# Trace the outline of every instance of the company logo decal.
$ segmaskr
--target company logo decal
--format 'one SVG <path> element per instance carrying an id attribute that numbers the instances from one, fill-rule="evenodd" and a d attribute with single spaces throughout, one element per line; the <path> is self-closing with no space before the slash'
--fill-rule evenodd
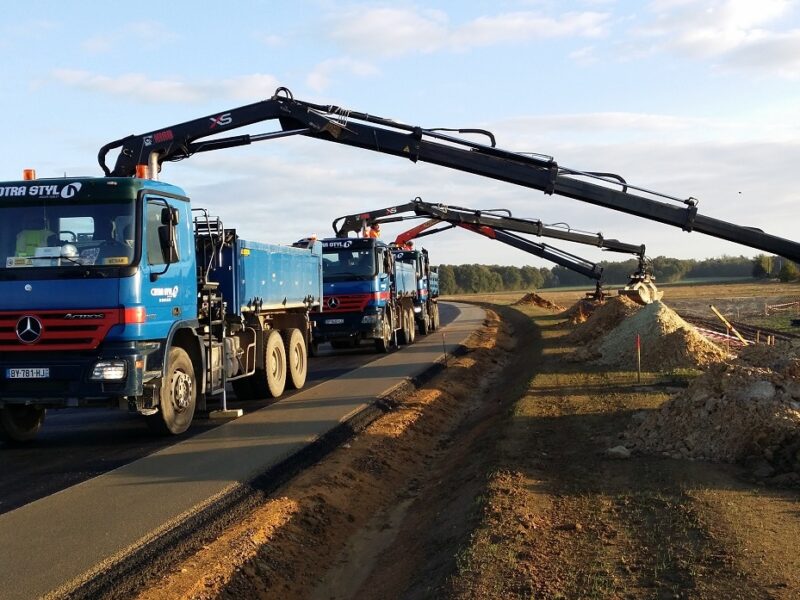
<path id="1" fill-rule="evenodd" d="M 43 329 L 41 321 L 37 318 L 33 316 L 23 316 L 18 321 L 15 328 L 17 337 L 23 344 L 32 344 L 36 342 L 40 339 Z"/>
<path id="2" fill-rule="evenodd" d="M 175 286 L 171 288 L 152 288 L 150 292 L 151 296 L 159 298 L 159 302 L 170 302 L 178 296 L 179 292 L 179 286 Z"/>
<path id="3" fill-rule="evenodd" d="M 350 248 L 352 244 L 352 241 L 330 241 L 326 242 L 323 242 L 323 248 Z"/>
<path id="4" fill-rule="evenodd" d="M 63 198 L 68 199 L 73 197 L 80 191 L 82 183 L 78 182 L 66 184 L 59 195 Z"/>
<path id="5" fill-rule="evenodd" d="M 0 197 L 14 197 L 29 196 L 41 198 L 55 198 L 59 197 L 67 199 L 74 197 L 80 190 L 83 185 L 79 182 L 73 182 L 61 186 L 57 184 L 42 184 L 14 186 L 0 186 Z"/>
<path id="6" fill-rule="evenodd" d="M 336 297 L 332 297 L 327 300 L 327 306 L 332 309 L 333 309 L 337 308 L 340 304 L 340 300 Z"/>

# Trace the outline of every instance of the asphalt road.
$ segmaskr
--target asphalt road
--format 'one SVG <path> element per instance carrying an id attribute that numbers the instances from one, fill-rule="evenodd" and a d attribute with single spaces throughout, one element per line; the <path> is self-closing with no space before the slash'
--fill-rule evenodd
<path id="1" fill-rule="evenodd" d="M 6 447 L 0 441 L 0 515 L 11 510 L 127 464 L 159 450 L 219 426 L 221 422 L 199 417 L 186 434 L 176 437 L 159 437 L 150 432 L 139 415 L 111 409 L 62 409 L 48 411 L 43 429 L 34 444 L 22 447 Z M 362 347 L 350 350 L 333 350 L 326 344 L 320 347 L 320 355 L 311 359 L 305 390 L 363 366 L 383 356 L 374 352 L 372 345 L 365 343 Z M 242 408 L 247 414 L 277 401 L 275 400 L 238 402 L 232 392 L 228 397 L 228 408 Z M 459 311 L 451 304 L 441 303 L 440 314 L 443 327 L 454 320 Z M 289 398 L 299 392 L 293 391 L 284 395 L 281 399 Z"/>
<path id="2" fill-rule="evenodd" d="M 146 558 L 169 551 L 172 535 L 190 534 L 204 515 L 226 510 L 228 501 L 251 489 L 251 483 L 277 470 L 330 433 L 370 413 L 381 414 L 375 400 L 430 370 L 444 352 L 453 353 L 484 320 L 484 310 L 463 304 L 444 309 L 447 325 L 439 333 L 421 338 L 413 345 L 380 357 L 367 352 L 349 351 L 346 359 L 332 357 L 316 361 L 324 369 L 341 369 L 351 360 L 361 365 L 333 378 L 325 377 L 305 389 L 217 427 L 196 430 L 176 443 L 155 449 L 141 442 L 148 436 L 132 435 L 127 444 L 145 451 L 142 457 L 93 477 L 84 465 L 111 463 L 90 458 L 99 449 L 112 449 L 122 422 L 116 420 L 97 426 L 98 447 L 83 451 L 84 431 L 65 430 L 51 443 L 38 443 L 41 458 L 63 461 L 61 456 L 76 451 L 85 468 L 74 468 L 72 477 L 84 477 L 81 485 L 61 485 L 58 493 L 50 493 L 0 515 L 0 596 L 8 600 L 23 600 L 42 596 L 63 597 L 103 580 L 126 564 Z M 28 457 L 28 470 L 36 473 L 40 488 L 45 487 L 46 470 L 60 477 L 59 466 L 34 468 Z"/>

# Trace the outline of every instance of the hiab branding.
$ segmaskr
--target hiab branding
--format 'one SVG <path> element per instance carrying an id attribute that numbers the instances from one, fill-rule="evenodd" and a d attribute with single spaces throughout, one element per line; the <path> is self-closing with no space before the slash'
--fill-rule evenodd
<path id="1" fill-rule="evenodd" d="M 210 117 L 212 124 L 210 128 L 213 129 L 218 126 L 223 126 L 228 125 L 232 123 L 232 117 L 230 113 L 224 113 L 216 117 Z"/>
<path id="2" fill-rule="evenodd" d="M 79 181 L 61 186 L 56 184 L 21 186 L 0 186 L 0 197 L 30 196 L 34 196 L 42 198 L 54 198 L 59 197 L 67 199 L 74 197 L 80 190 L 82 185 Z"/>

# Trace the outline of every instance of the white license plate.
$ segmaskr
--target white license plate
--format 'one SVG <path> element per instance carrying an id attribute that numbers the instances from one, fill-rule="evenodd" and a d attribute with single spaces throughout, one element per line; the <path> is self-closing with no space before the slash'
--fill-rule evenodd
<path id="1" fill-rule="evenodd" d="M 36 379 L 49 378 L 50 375 L 49 368 L 10 368 L 6 370 L 7 378 L 12 379 Z"/>
<path id="2" fill-rule="evenodd" d="M 335 318 L 333 319 L 327 319 L 326 318 L 325 323 L 329 325 L 337 325 L 345 323 L 343 318 Z"/>

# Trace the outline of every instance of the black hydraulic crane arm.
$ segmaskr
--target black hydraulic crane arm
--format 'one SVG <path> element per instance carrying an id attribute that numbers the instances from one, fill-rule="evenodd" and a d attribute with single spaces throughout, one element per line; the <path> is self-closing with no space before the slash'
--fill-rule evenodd
<path id="1" fill-rule="evenodd" d="M 502 230 L 528 234 L 595 246 L 610 251 L 636 255 L 643 261 L 645 257 L 645 246 L 625 243 L 615 239 L 606 238 L 600 233 L 588 233 L 573 230 L 567 227 L 559 227 L 547 226 L 539 220 L 514 217 L 505 209 L 483 211 L 468 208 L 428 203 L 417 197 L 413 201 L 400 205 L 337 218 L 333 223 L 334 230 L 338 236 L 346 236 L 352 232 L 357 233 L 365 225 L 402 220 L 399 215 L 411 212 L 420 217 L 429 217 L 448 223 L 490 227 L 494 230 Z"/>
<path id="2" fill-rule="evenodd" d="M 490 143 L 482 144 L 443 133 L 441 129 L 427 129 L 360 112 L 296 100 L 286 88 L 279 88 L 271 99 L 140 135 L 132 135 L 101 147 L 98 158 L 106 175 L 126 177 L 134 175 L 137 164 L 180 160 L 198 152 L 230 147 L 297 134 L 451 168 L 570 198 L 677 227 L 687 231 L 695 231 L 776 254 L 800 262 L 800 244 L 750 227 L 742 226 L 699 214 L 697 200 L 693 198 L 680 199 L 630 185 L 622 178 L 613 174 L 578 171 L 560 166 L 550 157 L 507 151 L 496 147 L 494 137 L 487 131 L 461 128 L 458 133 L 478 133 L 486 135 Z M 201 141 L 205 137 L 258 122 L 278 119 L 281 131 L 257 135 L 246 135 Z M 105 165 L 105 156 L 113 148 L 119 148 L 120 152 L 113 170 Z"/>
<path id="3" fill-rule="evenodd" d="M 516 248 L 554 263 L 585 276 L 598 282 L 602 279 L 603 268 L 597 264 L 548 244 L 534 242 L 521 236 L 485 225 L 477 225 L 466 223 L 449 223 L 437 229 L 428 229 L 441 222 L 437 219 L 433 219 L 407 232 L 401 233 L 397 239 L 409 240 L 439 233 L 457 227 L 466 229 Z"/>

